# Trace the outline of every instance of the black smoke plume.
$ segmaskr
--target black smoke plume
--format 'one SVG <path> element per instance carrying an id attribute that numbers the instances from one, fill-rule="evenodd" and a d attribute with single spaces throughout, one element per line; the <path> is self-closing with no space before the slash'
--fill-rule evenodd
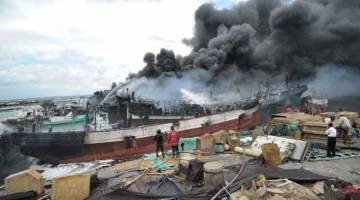
<path id="1" fill-rule="evenodd" d="M 187 80 L 186 87 L 192 82 L 197 86 L 201 85 L 205 88 L 223 87 L 225 84 L 227 88 L 216 88 L 220 91 L 233 90 L 239 90 L 239 84 L 247 83 L 251 80 L 259 80 L 288 75 L 291 80 L 308 81 L 315 77 L 322 67 L 329 65 L 349 69 L 360 69 L 360 4 L 359 0 L 297 0 L 293 1 L 279 0 L 250 0 L 246 2 L 242 2 L 230 9 L 218 10 L 211 4 L 204 4 L 197 9 L 195 16 L 194 36 L 189 39 L 184 39 L 184 43 L 192 48 L 192 52 L 185 56 L 175 56 L 174 51 L 163 49 L 156 56 L 152 53 L 147 53 L 144 58 L 146 65 L 139 73 L 130 75 L 128 80 L 135 81 L 140 79 L 154 82 L 154 87 L 169 87 L 162 85 L 165 78 L 173 78 Z M 182 81 L 173 81 L 179 85 L 173 89 L 182 88 Z"/>

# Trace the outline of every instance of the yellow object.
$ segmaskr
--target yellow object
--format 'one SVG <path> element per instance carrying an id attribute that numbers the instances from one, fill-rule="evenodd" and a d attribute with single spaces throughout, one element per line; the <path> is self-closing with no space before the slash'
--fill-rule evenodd
<path id="1" fill-rule="evenodd" d="M 240 139 L 234 136 L 231 137 L 231 143 L 230 148 L 233 152 L 235 149 L 235 147 L 237 147 L 241 145 L 241 143 Z"/>
<path id="2" fill-rule="evenodd" d="M 259 186 L 257 187 L 262 186 L 264 185 L 266 181 L 266 177 L 262 174 L 259 174 L 256 178 L 256 186 Z"/>
<path id="3" fill-rule="evenodd" d="M 140 162 L 139 170 L 140 169 L 141 170 L 145 170 L 149 169 L 153 167 L 152 162 L 149 160 L 144 160 Z"/>
<path id="4" fill-rule="evenodd" d="M 214 133 L 213 134 L 214 138 L 214 142 L 216 143 L 227 144 L 228 136 L 230 135 L 227 131 L 223 130 L 219 130 L 221 131 L 218 131 Z"/>
<path id="5" fill-rule="evenodd" d="M 264 159 L 269 165 L 277 165 L 281 163 L 281 159 L 280 152 L 278 145 L 274 143 L 266 143 L 261 146 Z"/>
<path id="6" fill-rule="evenodd" d="M 239 147 L 235 147 L 235 151 L 239 153 L 243 153 L 247 155 L 255 157 L 259 157 L 262 153 L 262 151 L 256 148 L 247 148 Z"/>
<path id="7" fill-rule="evenodd" d="M 326 132 L 327 128 L 327 124 L 324 122 L 307 122 L 302 125 L 302 132 L 306 134 L 310 134 L 323 135 L 327 136 Z"/>
<path id="8" fill-rule="evenodd" d="M 214 136 L 210 134 L 207 133 L 203 135 L 199 138 L 199 149 L 204 152 L 212 152 L 214 151 L 213 147 L 214 145 Z"/>
<path id="9" fill-rule="evenodd" d="M 301 137 L 301 132 L 302 131 L 298 130 L 294 132 L 293 133 L 293 138 L 299 140 L 301 140 L 302 135 Z"/>
<path id="10" fill-rule="evenodd" d="M 85 199 L 89 196 L 90 190 L 90 175 L 80 174 L 78 175 L 74 175 L 55 178 L 53 180 L 52 184 L 52 188 L 51 199 L 54 200 L 81 200 Z"/>
<path id="11" fill-rule="evenodd" d="M 28 170 L 22 171 L 15 174 L 13 174 L 5 178 L 4 183 L 5 181 L 5 189 L 7 194 L 10 194 L 22 192 L 34 191 L 39 194 L 42 194 L 44 190 L 43 178 L 42 175 L 35 170 L 34 169 L 30 169 Z"/>

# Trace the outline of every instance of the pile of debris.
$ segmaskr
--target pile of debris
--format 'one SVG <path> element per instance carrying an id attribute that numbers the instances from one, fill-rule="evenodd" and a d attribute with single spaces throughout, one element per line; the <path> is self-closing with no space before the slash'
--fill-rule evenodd
<path id="1" fill-rule="evenodd" d="M 258 158 L 261 154 L 268 163 L 268 164 L 275 165 L 279 164 L 288 160 L 303 161 L 310 146 L 309 142 L 290 138 L 265 135 L 262 127 L 255 127 L 257 128 L 250 132 L 248 131 L 243 132 L 227 131 L 223 130 L 212 134 L 206 134 L 198 138 L 198 150 L 202 152 L 214 153 L 235 152 Z M 184 144 L 185 147 L 188 144 Z"/>
<path id="2" fill-rule="evenodd" d="M 281 200 L 290 199 L 295 199 L 316 200 L 320 198 L 314 194 L 311 190 L 305 187 L 287 179 L 280 179 L 268 180 L 264 175 L 260 175 L 255 179 L 253 180 L 242 188 L 242 189 L 237 191 L 232 194 L 232 199 L 246 200 L 255 199 Z"/>
<path id="3" fill-rule="evenodd" d="M 344 135 L 338 135 L 337 145 L 341 147 L 352 148 L 356 148 L 356 146 L 359 146 L 360 128 L 359 121 L 360 123 L 358 112 L 343 112 L 325 112 L 318 115 L 311 115 L 303 113 L 295 113 L 297 112 L 286 113 L 274 114 L 267 128 L 267 132 L 271 135 L 292 137 L 296 139 L 302 139 L 314 143 L 327 144 L 327 138 L 326 131 L 329 122 L 331 121 L 333 123 L 334 127 L 338 127 L 340 122 L 340 116 L 346 117 L 350 122 L 353 128 L 350 132 L 353 135 L 348 138 Z"/>

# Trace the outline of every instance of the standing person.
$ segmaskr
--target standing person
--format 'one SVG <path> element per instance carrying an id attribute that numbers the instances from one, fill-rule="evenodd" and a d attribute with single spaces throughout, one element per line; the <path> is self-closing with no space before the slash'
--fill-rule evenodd
<path id="1" fill-rule="evenodd" d="M 156 157 L 158 157 L 158 151 L 161 150 L 162 156 L 164 159 L 165 157 L 163 143 L 163 138 L 164 134 L 162 133 L 160 129 L 158 129 L 155 136 L 153 140 L 156 142 Z"/>
<path id="2" fill-rule="evenodd" d="M 173 157 L 179 153 L 178 147 L 179 139 L 179 135 L 175 130 L 173 126 L 171 126 L 171 129 L 168 134 L 168 142 L 171 146 L 172 147 L 172 151 Z"/>
<path id="3" fill-rule="evenodd" d="M 325 108 L 324 107 L 320 107 L 320 113 L 325 113 Z"/>
<path id="4" fill-rule="evenodd" d="M 345 144 L 347 144 L 347 142 L 350 136 L 351 136 L 350 134 L 351 124 L 349 120 L 345 115 L 341 114 L 340 116 L 339 123 L 339 127 L 338 127 L 340 135 L 343 137 L 344 143 Z"/>
<path id="5" fill-rule="evenodd" d="M 335 128 L 334 128 L 332 123 L 329 123 L 328 126 L 329 127 L 326 132 L 327 136 L 328 136 L 327 147 L 327 157 L 334 157 L 335 155 L 336 140 L 337 132 Z"/>
<path id="6" fill-rule="evenodd" d="M 293 111 L 290 105 L 288 105 L 286 109 L 287 112 L 290 113 L 288 112 L 293 112 Z"/>

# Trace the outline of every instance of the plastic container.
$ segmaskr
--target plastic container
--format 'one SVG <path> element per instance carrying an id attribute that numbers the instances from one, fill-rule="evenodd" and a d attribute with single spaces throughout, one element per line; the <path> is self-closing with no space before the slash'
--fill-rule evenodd
<path id="1" fill-rule="evenodd" d="M 214 146 L 214 149 L 215 153 L 224 153 L 224 144 L 220 143 L 216 143 Z"/>

